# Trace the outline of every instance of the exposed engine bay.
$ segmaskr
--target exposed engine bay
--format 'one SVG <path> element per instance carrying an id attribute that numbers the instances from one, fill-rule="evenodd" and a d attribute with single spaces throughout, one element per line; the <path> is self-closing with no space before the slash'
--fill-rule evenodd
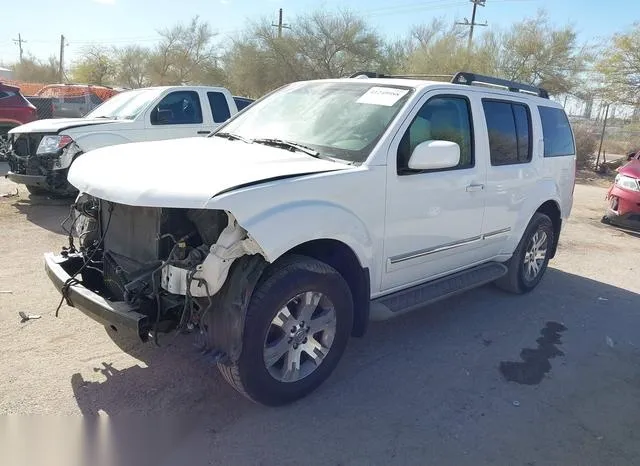
<path id="1" fill-rule="evenodd" d="M 233 300 L 249 298 L 240 295 L 253 288 L 233 289 L 239 285 L 227 283 L 233 267 L 237 276 L 232 281 L 242 283 L 251 273 L 266 263 L 257 244 L 239 224 L 231 213 L 218 210 L 207 210 L 137 207 L 114 203 L 82 194 L 76 201 L 63 225 L 69 236 L 69 247 L 63 249 L 62 256 L 76 259 L 78 266 L 72 278 L 108 301 L 125 304 L 148 318 L 148 333 L 157 340 L 158 333 L 173 331 L 190 331 L 197 328 L 207 334 L 208 346 L 225 347 L 225 352 L 229 352 L 229 344 L 219 341 L 230 336 L 216 336 L 213 327 L 227 326 L 229 322 L 213 322 L 222 318 Z M 149 335 L 140 334 L 143 340 Z"/>

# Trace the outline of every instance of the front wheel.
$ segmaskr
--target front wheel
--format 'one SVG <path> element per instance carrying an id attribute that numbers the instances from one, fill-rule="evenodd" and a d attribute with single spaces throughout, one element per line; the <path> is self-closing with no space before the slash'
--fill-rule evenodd
<path id="1" fill-rule="evenodd" d="M 353 305 L 351 292 L 343 277 L 333 268 L 317 260 L 302 256 L 291 256 L 267 270 L 251 299 L 247 313 L 241 355 L 235 364 L 218 366 L 225 379 L 238 391 L 253 401 L 270 406 L 283 405 L 304 397 L 323 383 L 336 367 L 347 345 L 353 322 Z"/>
<path id="2" fill-rule="evenodd" d="M 522 294 L 533 290 L 540 282 L 547 268 L 550 257 L 550 252 L 555 240 L 554 228 L 551 220 L 547 215 L 536 212 L 532 218 L 512 257 L 507 263 L 508 269 L 507 274 L 495 283 L 501 288 L 512 293 Z"/>

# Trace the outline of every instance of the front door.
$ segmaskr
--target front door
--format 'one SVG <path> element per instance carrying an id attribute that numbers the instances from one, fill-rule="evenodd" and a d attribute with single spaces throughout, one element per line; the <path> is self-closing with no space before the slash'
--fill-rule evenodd
<path id="1" fill-rule="evenodd" d="M 204 113 L 199 92 L 192 90 L 176 90 L 163 97 L 156 107 L 147 115 L 147 130 L 143 140 L 158 140 L 202 136 L 208 135 L 210 128 L 210 116 Z"/>
<path id="2" fill-rule="evenodd" d="M 484 188 L 486 173 L 486 161 L 475 154 L 474 125 L 471 99 L 462 94 L 452 94 L 440 95 L 431 93 L 426 95 L 417 106 L 414 115 L 405 123 L 389 149 L 384 254 L 385 260 L 381 291 L 391 291 L 412 284 L 416 284 L 449 273 L 483 259 L 480 244 L 485 203 Z M 428 140 L 445 140 L 459 143 L 461 156 L 458 166 L 450 169 L 427 171 L 416 171 L 408 168 L 408 162 L 412 151 L 418 144 Z"/>

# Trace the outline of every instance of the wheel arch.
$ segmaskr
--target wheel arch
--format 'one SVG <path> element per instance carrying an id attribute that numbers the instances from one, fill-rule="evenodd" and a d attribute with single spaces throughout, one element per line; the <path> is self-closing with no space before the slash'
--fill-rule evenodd
<path id="1" fill-rule="evenodd" d="M 541 213 L 548 216 L 552 221 L 554 232 L 554 239 L 550 253 L 550 258 L 554 257 L 556 253 L 559 240 L 560 233 L 562 226 L 562 219 L 560 207 L 557 201 L 553 200 L 547 200 L 538 207 L 535 212 L 537 213 Z"/>
<path id="2" fill-rule="evenodd" d="M 359 338 L 365 334 L 369 320 L 370 288 L 370 276 L 369 269 L 362 266 L 356 254 L 349 246 L 342 242 L 334 239 L 315 239 L 294 247 L 285 253 L 280 259 L 294 254 L 310 257 L 325 263 L 338 271 L 346 281 L 352 293 L 354 303 L 354 320 L 351 335 Z"/>

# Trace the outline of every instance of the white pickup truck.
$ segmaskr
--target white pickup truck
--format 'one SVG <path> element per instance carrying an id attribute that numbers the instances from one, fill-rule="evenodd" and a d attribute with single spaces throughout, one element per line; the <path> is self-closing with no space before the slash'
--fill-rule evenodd
<path id="1" fill-rule="evenodd" d="M 254 103 L 207 138 L 141 143 L 95 150 L 74 162 L 68 179 L 80 192 L 72 219 L 74 235 L 59 255 L 45 255 L 46 273 L 68 303 L 120 335 L 130 333 L 146 341 L 162 332 L 195 330 L 229 383 L 250 399 L 269 405 L 283 404 L 305 396 L 321 384 L 335 368 L 351 336 L 363 336 L 369 319 L 384 319 L 422 308 L 429 303 L 492 282 L 512 293 L 529 293 L 540 283 L 572 207 L 576 157 L 574 137 L 564 110 L 542 88 L 461 72 L 449 83 L 385 77 L 310 81 L 290 84 Z"/>
<path id="2" fill-rule="evenodd" d="M 25 185 L 32 194 L 44 194 L 71 195 L 77 192 L 67 181 L 67 172 L 72 162 L 79 155 L 98 148 L 125 143 L 204 136 L 238 112 L 239 108 L 247 105 L 248 98 L 233 97 L 226 88 L 198 86 L 166 86 L 137 89 L 121 93 L 108 100 L 83 118 L 48 119 L 35 121 L 12 129 L 9 133 L 10 147 L 8 159 L 11 171 L 6 175 L 10 180 Z"/>

